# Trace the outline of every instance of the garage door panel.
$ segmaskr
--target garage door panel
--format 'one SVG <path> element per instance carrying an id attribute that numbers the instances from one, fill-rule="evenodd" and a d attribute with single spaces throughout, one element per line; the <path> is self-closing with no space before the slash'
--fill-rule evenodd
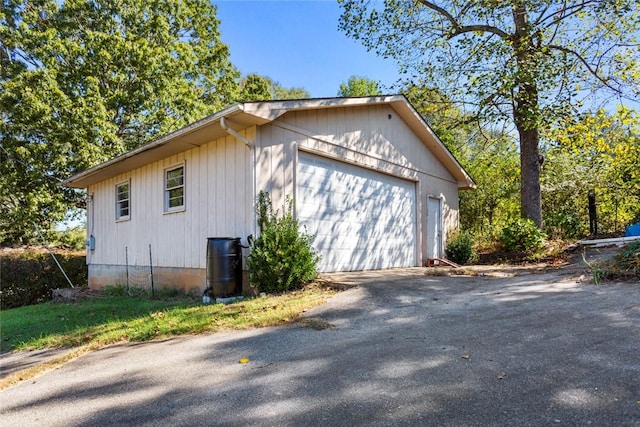
<path id="1" fill-rule="evenodd" d="M 415 183 L 352 165 L 301 152 L 299 152 L 297 212 L 300 224 L 307 227 L 307 232 L 315 236 L 313 244 L 322 257 L 320 271 L 337 271 L 375 269 L 415 265 L 416 234 L 415 213 Z"/>

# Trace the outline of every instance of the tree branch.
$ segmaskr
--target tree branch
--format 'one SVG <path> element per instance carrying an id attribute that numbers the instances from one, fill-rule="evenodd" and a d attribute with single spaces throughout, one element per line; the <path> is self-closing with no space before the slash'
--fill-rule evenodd
<path id="1" fill-rule="evenodd" d="M 462 7 L 457 15 L 456 19 L 460 19 L 469 9 L 471 9 L 472 6 L 476 4 L 475 0 L 470 0 Z"/>
<path id="2" fill-rule="evenodd" d="M 551 5 L 548 5 L 544 7 L 542 11 L 539 13 L 537 18 L 533 20 L 532 24 L 535 26 L 536 26 L 545 18 L 543 18 L 545 15 L 550 6 Z"/>
<path id="3" fill-rule="evenodd" d="M 476 24 L 472 25 L 458 26 L 450 38 L 456 37 L 455 36 L 470 32 L 484 32 L 493 34 L 503 39 L 510 39 L 511 35 L 496 27 L 488 25 Z"/>
<path id="4" fill-rule="evenodd" d="M 539 17 L 533 24 L 537 26 L 550 19 L 556 17 L 545 27 L 551 27 L 572 16 L 584 9 L 587 6 L 591 4 L 595 4 L 599 3 L 599 0 L 587 0 L 580 3 L 567 6 L 561 8 L 544 17 L 541 14 Z"/>
<path id="5" fill-rule="evenodd" d="M 578 59 L 594 77 L 607 87 L 616 93 L 620 93 L 619 89 L 614 87 L 603 77 L 599 75 L 598 71 L 591 66 L 584 57 L 577 52 L 573 50 L 563 46 L 555 45 L 547 45 L 548 48 L 553 49 L 572 55 Z"/>
<path id="6" fill-rule="evenodd" d="M 419 3 L 437 13 L 446 19 L 451 25 L 454 30 L 448 37 L 450 39 L 462 34 L 475 31 L 491 33 L 505 39 L 509 39 L 510 35 L 504 31 L 496 27 L 484 24 L 464 25 L 460 25 L 456 19 L 446 10 L 430 1 L 424 0 L 418 0 Z"/>

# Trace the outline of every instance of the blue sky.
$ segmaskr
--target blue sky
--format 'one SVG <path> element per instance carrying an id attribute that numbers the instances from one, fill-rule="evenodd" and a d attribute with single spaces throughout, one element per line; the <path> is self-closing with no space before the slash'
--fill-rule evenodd
<path id="1" fill-rule="evenodd" d="M 230 47 L 231 60 L 243 75 L 255 72 L 270 77 L 285 87 L 303 87 L 314 97 L 327 97 L 336 96 L 341 82 L 346 82 L 351 75 L 363 76 L 380 82 L 388 88 L 399 79 L 396 64 L 390 60 L 385 60 L 372 52 L 367 52 L 363 46 L 338 30 L 340 8 L 335 0 L 273 1 L 213 0 L 219 9 L 217 15 L 221 22 L 221 40 Z M 389 93 L 394 92 L 388 89 L 382 91 Z"/>
<path id="2" fill-rule="evenodd" d="M 232 62 L 243 75 L 255 72 L 272 78 L 286 88 L 301 87 L 307 90 L 312 97 L 336 97 L 341 82 L 346 82 L 351 75 L 363 76 L 380 82 L 388 87 L 399 79 L 396 66 L 392 61 L 382 59 L 342 33 L 338 29 L 340 10 L 336 0 L 264 1 L 230 0 L 212 0 L 218 7 L 217 17 L 221 20 L 221 38 L 230 48 Z M 58 230 L 77 226 L 87 219 L 66 221 L 58 225 Z M 382 89 L 386 94 L 394 91 Z"/>

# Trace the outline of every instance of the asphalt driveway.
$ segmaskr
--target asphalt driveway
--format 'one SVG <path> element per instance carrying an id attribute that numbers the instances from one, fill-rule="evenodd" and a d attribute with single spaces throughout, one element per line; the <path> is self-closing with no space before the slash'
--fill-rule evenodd
<path id="1" fill-rule="evenodd" d="M 463 277 L 425 276 L 422 268 L 369 276 L 365 274 L 340 277 L 360 284 L 306 314 L 316 320 L 290 326 L 174 339 L 143 344 L 113 346 L 86 355 L 58 369 L 0 392 L 0 426 L 107 426 L 314 425 L 437 425 L 441 426 L 488 425 L 640 425 L 640 284 L 592 285 L 555 272 L 504 277 Z M 308 325 L 324 325 L 326 329 L 315 330 Z"/>

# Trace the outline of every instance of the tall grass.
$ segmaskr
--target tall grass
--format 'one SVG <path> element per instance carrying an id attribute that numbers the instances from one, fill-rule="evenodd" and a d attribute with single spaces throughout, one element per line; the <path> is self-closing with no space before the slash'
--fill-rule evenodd
<path id="1" fill-rule="evenodd" d="M 626 280 L 640 282 L 640 240 L 629 244 L 618 252 L 618 253 L 613 259 L 589 264 L 585 258 L 585 263 L 590 267 L 594 280 L 596 284 L 606 281 L 619 280 Z"/>

